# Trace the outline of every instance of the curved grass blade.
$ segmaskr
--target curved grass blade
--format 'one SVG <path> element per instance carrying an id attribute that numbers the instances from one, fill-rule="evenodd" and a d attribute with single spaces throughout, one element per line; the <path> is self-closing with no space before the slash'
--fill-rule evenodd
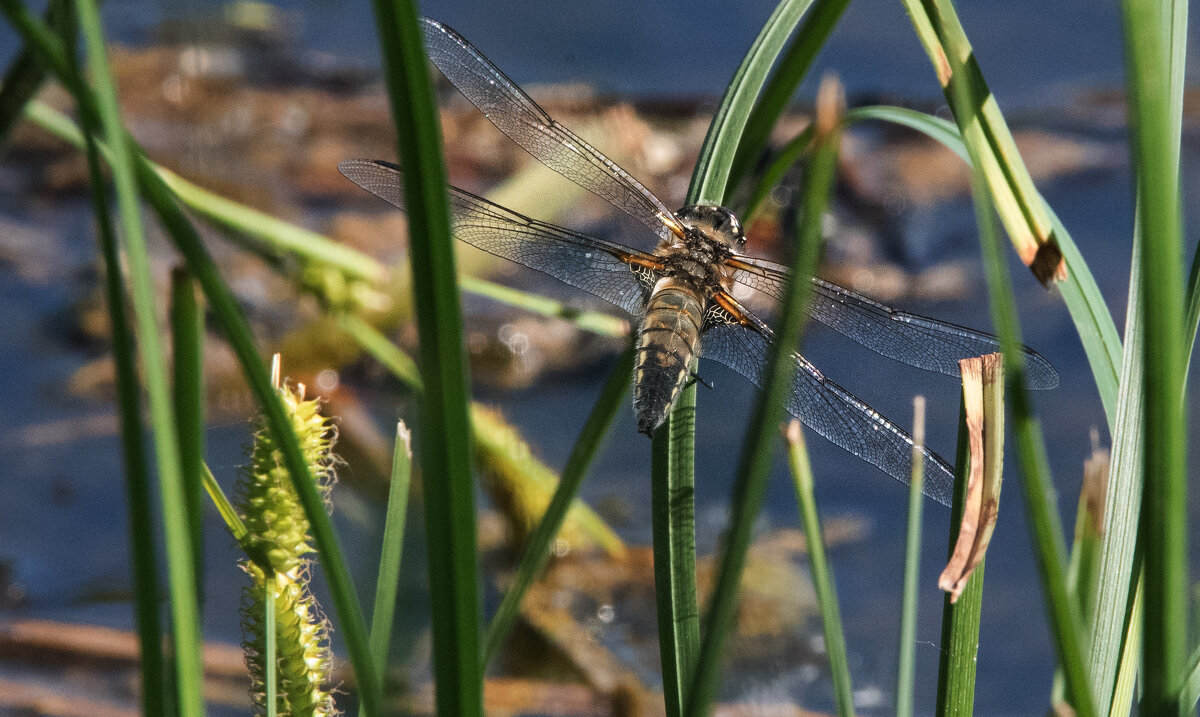
<path id="1" fill-rule="evenodd" d="M 503 600 L 487 629 L 483 659 L 485 665 L 496 653 L 509 633 L 518 615 L 521 600 L 548 560 L 552 541 L 563 524 L 589 466 L 601 446 L 629 388 L 634 359 L 634 351 L 631 346 L 619 357 L 610 374 L 579 435 L 563 469 L 560 482 L 538 525 L 530 535 L 519 565 L 511 583 L 507 588 Z"/>
<path id="2" fill-rule="evenodd" d="M 832 575 L 826 554 L 813 488 L 814 481 L 800 422 L 794 418 L 787 426 L 788 459 L 808 549 L 813 584 L 822 618 L 826 650 L 829 660 L 838 714 L 844 717 L 855 715 L 852 687 L 844 634 Z M 919 504 L 923 499 L 921 492 L 916 489 L 913 500 Z M 915 470 L 914 474 L 919 484 L 921 473 Z M 914 464 L 919 465 L 919 453 Z"/>
<path id="3" fill-rule="evenodd" d="M 13 129 L 21 117 L 24 108 L 41 88 L 47 73 L 45 66 L 30 49 L 26 48 L 11 63 L 0 84 L 0 158 L 4 156 Z M 45 13 L 45 23 L 57 32 L 60 37 L 75 38 L 75 29 L 71 9 L 71 3 L 66 0 L 50 0 Z M 74 42 L 64 42 L 69 46 L 74 46 Z"/>
<path id="4" fill-rule="evenodd" d="M 751 538 L 751 529 L 765 495 L 766 480 L 773 455 L 771 445 L 776 435 L 775 430 L 784 411 L 784 396 L 796 368 L 790 354 L 798 344 L 803 325 L 803 302 L 807 300 L 808 281 L 792 281 L 785 291 L 777 337 L 764 388 L 749 424 L 741 456 L 731 509 L 732 519 L 707 616 L 701 649 L 684 714 L 695 716 L 707 714 L 718 687 L 720 666 L 725 640 L 734 623 L 741 575 Z M 806 172 L 808 179 L 800 211 L 797 245 L 791 276 L 810 277 L 815 270 L 822 237 L 822 221 L 835 176 L 838 151 L 840 112 L 843 108 L 840 85 L 831 79 L 822 84 L 818 99 L 816 145 Z"/>
<path id="5" fill-rule="evenodd" d="M 747 177 L 766 147 L 771 131 L 809 70 L 816 55 L 822 48 L 847 7 L 849 0 L 815 0 L 788 47 L 779 59 L 775 70 L 766 84 L 752 110 L 739 139 L 735 156 L 730 168 L 726 198 Z M 743 212 L 747 217 L 753 212 L 747 208 Z"/>
<path id="6" fill-rule="evenodd" d="M 1042 432 L 1033 411 L 1025 383 L 1020 333 L 1010 279 L 999 245 L 987 186 L 980 168 L 975 164 L 972 173 L 972 189 L 994 324 L 1003 349 L 1005 374 L 1010 390 L 1014 427 L 1021 467 L 1021 491 L 1029 522 L 1036 559 L 1047 603 L 1052 635 L 1076 715 L 1096 715 L 1083 656 L 1087 641 L 1078 607 L 1067 591 L 1065 541 L 1059 520 Z M 966 90 L 961 88 L 952 94 L 956 118 L 969 125 L 977 121 Z M 960 66 L 954 65 L 952 72 L 960 74 Z"/>
<path id="7" fill-rule="evenodd" d="M 813 0 L 782 0 L 776 7 L 745 56 L 726 90 L 711 124 L 700 152 L 687 194 L 686 204 L 704 204 L 723 205 L 728 191 L 731 167 L 739 143 L 755 102 L 785 42 Z"/>
<path id="8" fill-rule="evenodd" d="M 474 484 L 471 473 L 469 397 L 457 279 L 438 120 L 416 8 L 410 0 L 374 0 L 373 5 L 401 159 L 406 169 L 405 191 L 411 241 L 410 247 L 417 323 L 421 347 L 419 364 L 424 385 L 417 453 L 426 479 L 424 499 L 428 550 L 436 558 L 429 561 L 433 632 L 433 655 L 437 712 L 444 715 L 482 715 L 482 662 L 480 648 L 480 610 L 475 531 Z"/>
<path id="9" fill-rule="evenodd" d="M 128 141 L 122 124 L 112 75 L 108 65 L 98 8 L 93 0 L 80 0 L 76 5 L 85 46 L 96 88 L 95 100 L 99 123 L 116 160 L 111 164 L 130 275 L 131 298 L 137 327 L 138 343 L 153 432 L 162 506 L 175 655 L 177 708 L 182 716 L 203 714 L 204 709 L 200 652 L 200 620 L 196 592 L 194 558 L 188 530 L 187 503 L 181 467 L 179 440 L 155 307 L 148 257 L 138 201 L 134 151 Z M 86 92 L 82 81 L 75 86 Z"/>

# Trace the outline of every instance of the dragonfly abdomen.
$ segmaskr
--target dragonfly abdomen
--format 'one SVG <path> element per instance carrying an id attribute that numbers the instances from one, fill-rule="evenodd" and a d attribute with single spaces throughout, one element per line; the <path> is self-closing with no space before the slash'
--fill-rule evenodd
<path id="1" fill-rule="evenodd" d="M 669 277 L 659 281 L 650 298 L 640 330 L 635 369 L 634 407 L 640 432 L 650 435 L 660 426 L 676 401 L 687 379 L 691 362 L 697 353 L 704 309 L 704 302 L 700 294 L 692 287 L 678 283 Z"/>

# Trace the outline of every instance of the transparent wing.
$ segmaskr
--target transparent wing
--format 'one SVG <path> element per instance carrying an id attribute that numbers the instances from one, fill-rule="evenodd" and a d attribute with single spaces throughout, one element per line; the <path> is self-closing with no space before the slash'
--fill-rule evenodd
<path id="1" fill-rule="evenodd" d="M 657 197 L 617 164 L 553 119 L 523 91 L 456 31 L 428 18 L 422 18 L 421 22 L 428 55 L 441 72 L 502 132 L 547 166 L 584 188 L 598 195 L 646 226 L 658 236 L 663 236 L 665 230 L 678 234 L 682 231 L 672 212 Z"/>
<path id="2" fill-rule="evenodd" d="M 455 236 L 469 244 L 500 257 L 536 270 L 609 301 L 635 316 L 641 315 L 647 286 L 634 270 L 636 265 L 644 277 L 658 261 L 655 257 L 525 216 L 455 187 L 448 187 Z M 350 180 L 401 210 L 405 209 L 401 170 L 393 164 L 376 160 L 352 159 L 338 163 L 339 171 Z"/>
<path id="3" fill-rule="evenodd" d="M 862 401 L 823 375 L 815 366 L 798 354 L 792 353 L 797 369 L 786 403 L 787 411 L 824 438 L 873 465 L 904 484 L 910 483 L 913 440 L 908 434 Z M 735 323 L 715 325 L 701 336 L 701 356 L 725 364 L 762 388 L 765 382 L 766 363 L 773 336 L 765 326 L 757 329 Z M 953 495 L 954 475 L 950 466 L 933 451 L 925 449 L 923 494 L 944 505 L 949 505 Z"/>
<path id="4" fill-rule="evenodd" d="M 1000 343 L 995 336 L 953 324 L 894 309 L 830 282 L 812 277 L 812 298 L 806 307 L 809 316 L 850 339 L 884 356 L 915 367 L 952 376 L 959 376 L 958 360 L 999 351 Z M 735 281 L 781 300 L 788 273 L 787 267 L 768 261 L 739 256 L 729 262 L 738 269 L 733 273 Z M 1027 383 L 1030 389 L 1047 390 L 1058 386 L 1058 374 L 1049 361 L 1029 347 L 1023 347 Z"/>

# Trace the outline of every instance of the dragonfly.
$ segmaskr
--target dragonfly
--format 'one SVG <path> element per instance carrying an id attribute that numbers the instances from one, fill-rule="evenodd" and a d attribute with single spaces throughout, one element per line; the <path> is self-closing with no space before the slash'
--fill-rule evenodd
<path id="1" fill-rule="evenodd" d="M 431 61 L 497 128 L 547 167 L 604 199 L 636 221 L 653 251 L 645 251 L 529 217 L 459 188 L 447 187 L 454 233 L 462 241 L 604 299 L 630 314 L 638 327 L 634 382 L 634 407 L 639 431 L 651 435 L 663 422 L 692 375 L 691 367 L 696 356 L 726 365 L 762 388 L 775 335 L 768 324 L 747 308 L 745 298 L 756 292 L 778 303 L 790 278 L 786 266 L 742 253 L 747 239 L 737 215 L 725 207 L 700 205 L 673 211 L 632 175 L 552 117 L 461 35 L 433 19 L 421 18 L 422 36 Z M 811 277 L 811 295 L 806 308 L 809 317 L 882 356 L 928 371 L 959 376 L 958 360 L 1000 350 L 997 337 L 953 324 L 897 310 L 818 277 Z M 786 410 L 819 435 L 904 483 L 910 480 L 913 446 L 912 436 L 826 376 L 799 353 L 789 353 L 796 369 L 786 397 Z M 399 209 L 405 209 L 402 171 L 396 164 L 374 159 L 349 159 L 338 164 L 342 175 Z M 955 475 L 945 460 L 924 447 L 923 490 L 929 498 L 949 506 Z M 1046 358 L 1023 346 L 1027 384 L 1036 390 L 1056 387 L 1059 376 Z"/>

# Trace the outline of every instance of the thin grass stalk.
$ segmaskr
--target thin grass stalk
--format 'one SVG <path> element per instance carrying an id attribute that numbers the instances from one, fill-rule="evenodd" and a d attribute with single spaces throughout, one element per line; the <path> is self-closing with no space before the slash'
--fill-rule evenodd
<path id="1" fill-rule="evenodd" d="M 154 535 L 153 491 L 144 444 L 139 385 L 135 354 L 136 347 L 126 311 L 126 296 L 117 241 L 112 229 L 106 197 L 106 187 L 95 142 L 90 140 L 86 149 L 94 214 L 97 220 L 97 233 L 104 265 L 105 295 L 110 321 L 115 369 L 116 392 L 122 450 L 125 466 L 125 483 L 134 592 L 135 616 L 139 643 L 142 714 L 166 714 L 166 668 L 162 653 L 163 633 L 159 612 L 160 582 Z"/>
<path id="2" fill-rule="evenodd" d="M 0 84 L 0 159 L 4 155 L 8 147 L 12 131 L 21 117 L 24 108 L 41 88 L 47 73 L 45 66 L 31 49 L 24 47 L 10 65 Z M 50 0 L 44 15 L 46 24 L 61 36 L 74 38 L 75 34 L 74 19 L 71 12 L 71 3 L 66 0 Z"/>
<path id="3" fill-rule="evenodd" d="M 1025 386 L 1019 328 L 1011 284 L 1000 248 L 988 193 L 979 169 L 975 166 L 972 176 L 972 186 L 994 325 L 1001 342 L 1021 469 L 1021 491 L 1028 517 L 1037 564 L 1047 600 L 1051 631 L 1076 714 L 1086 716 L 1095 714 L 1083 657 L 1087 642 L 1080 611 L 1067 591 L 1065 542 L 1059 520 L 1043 437 Z M 964 92 L 955 93 L 956 113 L 960 123 L 974 121 Z"/>
<path id="4" fill-rule="evenodd" d="M 683 713 L 701 643 L 696 577 L 694 487 L 694 454 L 695 386 L 689 386 L 681 395 L 667 421 L 654 435 L 652 447 L 651 509 L 656 607 L 664 698 L 667 716 L 675 717 Z"/>
<path id="5" fill-rule="evenodd" d="M 790 44 L 780 57 L 772 74 L 754 105 L 737 145 L 737 150 L 730 168 L 726 198 L 749 176 L 767 146 L 770 133 L 808 72 L 818 52 L 825 47 L 827 40 L 849 4 L 849 0 L 815 0 L 801 22 Z M 747 208 L 743 213 L 748 216 L 752 212 Z"/>
<path id="6" fill-rule="evenodd" d="M 419 363 L 424 384 L 417 454 L 426 479 L 424 500 L 429 561 L 432 600 L 433 654 L 437 713 L 465 717 L 482 714 L 482 672 L 478 570 L 475 539 L 474 484 L 471 473 L 469 395 L 450 216 L 445 192 L 446 176 L 442 161 L 440 128 L 415 6 L 410 0 L 375 0 L 373 4 L 401 160 L 405 169 L 405 191 L 411 242 L 410 248 L 417 324 L 421 347 Z"/>
<path id="7" fill-rule="evenodd" d="M 822 619 L 825 647 L 829 660 L 838 714 L 844 717 L 855 715 L 851 678 L 843 629 L 834 581 L 827 557 L 813 489 L 813 475 L 800 423 L 794 419 L 787 426 L 788 460 L 800 512 L 800 518 L 806 539 L 813 585 Z"/>
<path id="8" fill-rule="evenodd" d="M 176 676 L 177 709 L 183 717 L 202 714 L 204 710 L 200 648 L 200 619 L 197 602 L 194 560 L 188 529 L 187 504 L 180 459 L 180 450 L 165 360 L 159 335 L 148 257 L 138 201 L 134 166 L 135 158 L 122 125 L 113 78 L 107 62 L 102 26 L 95 0 L 80 0 L 76 6 L 89 62 L 96 87 L 96 100 L 99 122 L 116 159 L 111 165 L 129 266 L 131 295 L 137 329 L 140 358 L 152 424 L 164 527 Z"/>
<path id="9" fill-rule="evenodd" d="M 1171 58 L 1162 31 L 1164 21 L 1172 19 L 1169 10 L 1157 3 L 1124 0 L 1123 9 L 1129 107 L 1138 203 L 1142 230 L 1138 236 L 1141 246 L 1142 315 L 1145 338 L 1143 365 L 1144 482 L 1140 538 L 1144 551 L 1145 595 L 1142 709 L 1150 716 L 1176 711 L 1186 653 L 1188 569 L 1186 546 L 1186 421 L 1182 383 L 1185 367 L 1181 330 L 1183 322 L 1182 234 L 1177 156 L 1180 136 L 1172 115 Z"/>
<path id="10" fill-rule="evenodd" d="M 912 468 L 910 475 L 907 529 L 899 643 L 897 664 L 896 717 L 912 717 L 915 680 L 915 660 L 916 632 L 918 616 L 920 552 L 922 532 L 924 447 L 925 433 L 925 396 L 915 396 L 914 401 Z"/>
<path id="11" fill-rule="evenodd" d="M 399 583 L 409 495 L 410 491 L 412 461 L 411 432 L 401 420 L 397 425 L 385 518 L 370 628 L 369 642 L 374 665 L 378 671 L 380 685 L 384 684 Z"/>
<path id="12" fill-rule="evenodd" d="M 278 696 L 278 670 L 274 667 L 278 665 L 277 648 L 277 640 L 278 636 L 276 610 L 275 606 L 276 602 L 275 581 L 268 570 L 267 577 L 262 584 L 263 593 L 262 600 L 264 624 L 264 663 L 267 667 L 264 672 L 264 697 L 267 717 L 273 717 L 277 714 Z"/>
<path id="13" fill-rule="evenodd" d="M 940 716 L 967 717 L 973 713 L 979 637 L 979 628 L 983 594 L 983 583 L 986 565 L 986 559 L 976 566 L 956 602 L 952 602 L 949 594 L 944 594 L 940 643 L 936 709 L 934 713 Z M 960 408 L 955 467 L 956 473 L 954 496 L 951 507 L 948 555 L 953 555 L 964 512 L 968 476 L 971 474 L 969 442 L 967 427 L 964 396 Z"/>
<path id="14" fill-rule="evenodd" d="M 773 457 L 774 428 L 784 413 L 784 395 L 791 385 L 796 367 L 792 354 L 799 341 L 803 325 L 803 303 L 808 297 L 809 278 L 815 270 L 821 246 L 823 217 L 835 175 L 838 152 L 840 112 L 844 106 L 837 81 L 827 80 L 822 86 L 818 101 L 816 144 L 806 172 L 807 181 L 800 211 L 797 243 L 792 268 L 793 281 L 789 282 L 781 309 L 781 321 L 768 365 L 765 385 L 747 429 L 731 506 L 731 522 L 707 615 L 701 649 L 684 713 L 696 717 L 707 713 L 719 686 L 719 671 L 725 641 L 734 624 L 738 602 L 738 589 L 751 537 L 751 529 L 765 496 L 766 480 Z"/>
<path id="15" fill-rule="evenodd" d="M 516 572 L 486 633 L 484 656 L 485 665 L 497 652 L 510 632 L 518 615 L 521 601 L 548 561 L 553 540 L 559 531 L 591 463 L 607 435 L 613 419 L 624 404 L 624 398 L 628 392 L 634 359 L 634 351 L 631 345 L 617 360 L 573 447 L 562 472 L 560 481 L 539 523 L 530 535 Z"/>
<path id="16" fill-rule="evenodd" d="M 189 517 L 188 530 L 191 535 L 195 569 L 195 582 L 199 604 L 203 606 L 204 586 L 203 516 L 204 418 L 205 390 L 203 372 L 204 323 L 194 284 L 184 271 L 176 269 L 172 274 L 170 315 L 173 364 L 173 402 L 178 430 L 187 512 Z"/>

